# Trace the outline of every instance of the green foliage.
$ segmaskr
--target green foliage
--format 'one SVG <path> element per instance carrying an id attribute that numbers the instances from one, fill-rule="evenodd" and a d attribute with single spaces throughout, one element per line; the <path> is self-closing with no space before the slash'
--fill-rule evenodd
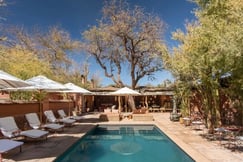
<path id="1" fill-rule="evenodd" d="M 71 39 L 69 33 L 58 27 L 50 27 L 46 33 L 37 28 L 33 31 L 27 31 L 20 27 L 13 27 L 2 31 L 10 37 L 7 41 L 1 42 L 0 55 L 0 68 L 22 79 L 27 79 L 34 76 L 39 75 L 44 75 L 60 82 L 67 82 L 69 77 L 69 70 L 73 68 L 72 66 L 74 61 L 69 58 L 70 54 L 73 53 L 80 48 L 79 41 L 75 41 Z"/>
<path id="2" fill-rule="evenodd" d="M 7 51 L 3 53 L 0 56 L 0 69 L 2 69 L 24 80 L 36 75 L 43 74 L 47 74 L 45 75 L 51 74 L 51 70 L 49 64 L 40 60 L 32 53 L 27 51 L 27 50 L 24 51 L 19 49 L 19 47 L 13 47 L 5 50 Z"/>
<path id="3" fill-rule="evenodd" d="M 182 115 L 182 116 L 187 117 L 190 115 L 190 98 L 192 91 L 191 92 L 192 86 L 191 88 L 189 84 L 185 84 L 185 82 L 179 81 L 178 80 L 175 84 L 175 95 L 177 99 L 177 103 L 179 100 L 180 104 L 180 111 Z"/>
<path id="4" fill-rule="evenodd" d="M 30 101 L 32 100 L 32 92 L 23 92 L 17 91 L 15 92 L 10 92 L 10 99 L 13 100 Z"/>
<path id="5" fill-rule="evenodd" d="M 173 33 L 173 38 L 181 42 L 180 46 L 179 46 L 173 50 L 173 54 L 167 60 L 166 67 L 171 70 L 177 79 L 182 82 L 185 89 L 192 87 L 196 88 L 203 98 L 203 103 L 205 115 L 211 128 L 220 124 L 219 100 L 220 80 L 226 76 L 230 77 L 231 82 L 230 84 L 229 91 L 242 95 L 243 75 L 242 76 L 243 60 L 242 48 L 243 36 L 243 4 L 238 0 L 224 0 L 226 1 L 214 0 L 210 1 L 194 0 L 201 7 L 196 10 L 195 15 L 199 18 L 197 22 L 188 23 L 186 26 L 187 32 L 185 33 L 179 30 Z"/>
<path id="6" fill-rule="evenodd" d="M 34 100 L 39 101 L 39 102 L 44 100 L 46 98 L 47 94 L 47 92 L 43 91 L 36 91 L 32 92 L 24 91 L 14 91 L 10 93 L 10 99 L 13 100 L 26 101 L 30 101 Z"/>
<path id="7" fill-rule="evenodd" d="M 46 98 L 47 94 L 47 92 L 43 91 L 35 91 L 33 94 L 33 99 L 39 101 L 39 102 L 44 100 Z"/>

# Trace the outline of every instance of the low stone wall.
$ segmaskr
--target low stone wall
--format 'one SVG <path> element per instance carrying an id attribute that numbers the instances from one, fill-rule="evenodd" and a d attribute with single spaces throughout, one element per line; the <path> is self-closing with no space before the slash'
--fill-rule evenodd
<path id="1" fill-rule="evenodd" d="M 120 121 L 120 114 L 114 113 L 104 113 L 99 115 L 101 116 L 99 117 L 101 121 Z"/>
<path id="2" fill-rule="evenodd" d="M 144 114 L 134 114 L 132 115 L 133 121 L 153 121 L 154 119 L 152 114 L 146 113 Z"/>

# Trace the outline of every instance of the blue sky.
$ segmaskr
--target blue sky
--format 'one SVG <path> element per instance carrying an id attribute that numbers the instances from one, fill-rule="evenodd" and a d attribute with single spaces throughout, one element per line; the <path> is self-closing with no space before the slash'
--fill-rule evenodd
<path id="1" fill-rule="evenodd" d="M 18 25 L 28 29 L 38 26 L 44 30 L 51 26 L 57 25 L 68 31 L 74 39 L 81 39 L 81 33 L 85 30 L 90 26 L 96 25 L 96 20 L 101 19 L 101 11 L 103 4 L 103 0 L 6 0 L 10 3 L 7 8 L 8 11 L 7 20 L 3 23 L 11 25 Z M 183 30 L 186 20 L 190 20 L 194 19 L 193 10 L 196 6 L 192 3 L 185 0 L 126 0 L 131 5 L 137 5 L 143 7 L 147 13 L 148 12 L 153 13 L 159 16 L 168 26 L 165 35 L 166 43 L 171 47 L 175 46 L 176 42 L 172 41 L 170 38 L 172 32 L 179 28 Z M 167 72 L 161 72 L 156 74 L 157 79 L 152 82 L 147 80 L 146 78 L 139 82 L 140 85 L 144 85 L 149 83 L 153 85 L 157 85 L 166 79 L 173 80 L 172 76 Z M 103 76 L 103 72 L 93 61 L 90 67 L 90 74 L 98 72 L 100 76 Z M 104 77 L 102 81 L 104 85 L 112 83 L 112 81 Z M 127 78 L 124 74 L 122 78 Z M 127 84 L 130 84 L 128 79 Z"/>

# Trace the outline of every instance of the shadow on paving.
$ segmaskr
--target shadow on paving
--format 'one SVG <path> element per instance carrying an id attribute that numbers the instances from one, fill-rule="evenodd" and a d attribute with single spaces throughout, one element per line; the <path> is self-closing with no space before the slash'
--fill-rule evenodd
<path id="1" fill-rule="evenodd" d="M 47 140 L 39 141 L 25 141 L 24 145 L 22 147 L 22 152 L 20 153 L 16 153 L 12 154 L 10 151 L 7 155 L 3 156 L 3 158 L 12 159 L 10 160 L 19 161 L 32 160 L 37 159 L 52 158 L 54 159 L 59 156 L 64 152 L 78 140 L 87 132 L 92 129 L 95 125 L 96 124 L 84 124 L 80 125 L 80 124 L 69 128 L 69 127 L 65 128 L 63 132 L 56 133 L 52 133 L 49 135 Z"/>
<path id="2" fill-rule="evenodd" d="M 208 141 L 215 142 L 221 143 L 219 144 L 224 148 L 229 150 L 233 152 L 237 152 L 242 153 L 243 151 L 243 146 L 239 143 L 230 141 L 229 139 L 224 139 L 221 137 L 216 136 L 212 134 L 206 133 L 204 134 L 200 134 L 200 136 Z"/>
<path id="3" fill-rule="evenodd" d="M 99 119 L 95 118 L 86 118 L 88 119 L 83 119 L 79 122 L 82 123 L 99 123 L 101 121 Z"/>

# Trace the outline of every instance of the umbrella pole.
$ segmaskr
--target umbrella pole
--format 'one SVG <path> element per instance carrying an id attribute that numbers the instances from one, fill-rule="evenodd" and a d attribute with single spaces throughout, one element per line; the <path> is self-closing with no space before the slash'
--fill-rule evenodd
<path id="1" fill-rule="evenodd" d="M 148 108 L 148 101 L 147 100 L 148 96 L 146 94 L 145 99 L 145 107 Z"/>
<path id="2" fill-rule="evenodd" d="M 120 114 L 121 112 L 121 103 L 120 96 L 118 96 L 118 106 L 120 107 L 118 107 Z"/>
<path id="3" fill-rule="evenodd" d="M 128 98 L 129 97 L 125 96 L 125 111 L 127 114 L 128 106 Z"/>
<path id="4" fill-rule="evenodd" d="M 68 107 L 69 111 L 68 115 L 70 116 L 70 100 L 68 100 Z"/>
<path id="5" fill-rule="evenodd" d="M 68 96 L 68 115 L 69 117 L 71 113 L 70 112 L 70 100 L 71 102 L 70 98 L 71 98 L 69 94 L 67 94 Z"/>
<path id="6" fill-rule="evenodd" d="M 43 99 L 39 98 L 39 110 L 40 122 L 43 123 L 42 112 L 42 100 Z M 41 90 L 37 91 L 39 92 L 39 96 L 41 96 Z"/>
<path id="7" fill-rule="evenodd" d="M 39 110 L 40 122 L 43 123 L 42 112 L 42 105 L 40 100 L 39 103 Z"/>

